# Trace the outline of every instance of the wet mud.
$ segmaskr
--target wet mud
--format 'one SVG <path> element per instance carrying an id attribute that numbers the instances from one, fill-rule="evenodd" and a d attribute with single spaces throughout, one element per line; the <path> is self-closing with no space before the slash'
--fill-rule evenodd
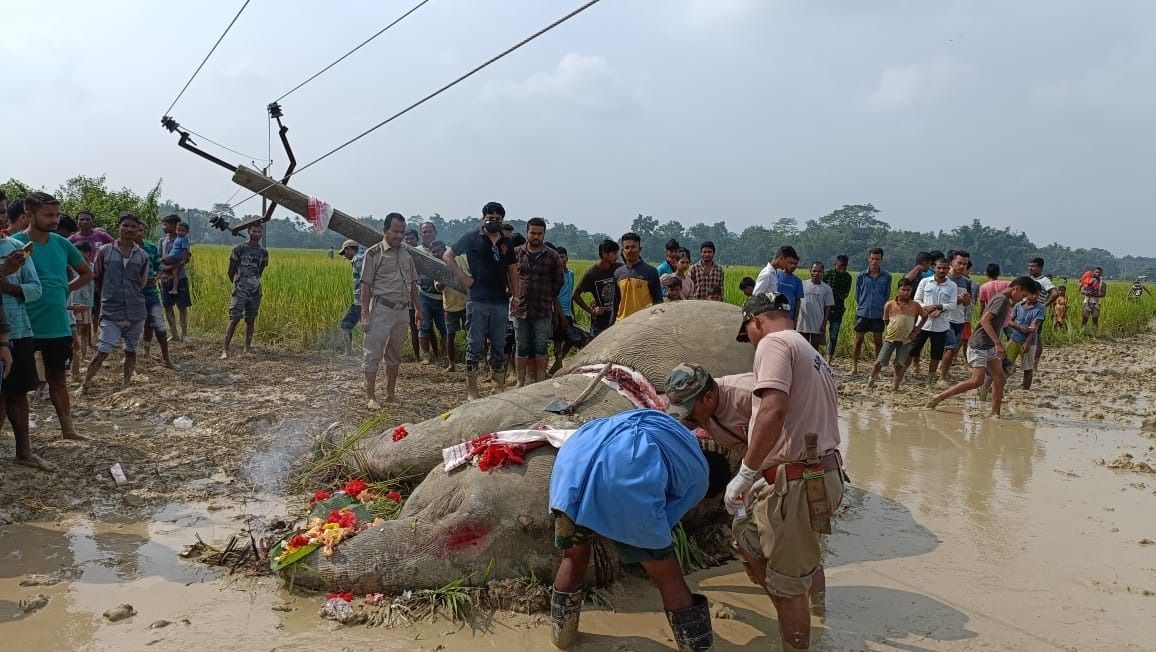
<path id="1" fill-rule="evenodd" d="M 827 616 L 815 619 L 815 650 L 1147 650 L 1156 636 L 1156 518 L 1156 478 L 1135 465 L 1156 466 L 1152 396 L 1156 374 L 1156 337 L 1047 351 L 1033 392 L 1011 391 L 1003 420 L 990 419 L 974 395 L 947 401 L 936 412 L 920 408 L 929 391 L 913 379 L 897 393 L 865 387 L 866 379 L 839 365 L 844 455 L 852 483 L 827 543 Z M 48 480 L 4 463 L 0 507 L 18 522 L 0 528 L 0 632 L 13 649 L 165 650 L 207 644 L 239 649 L 354 649 L 417 650 L 548 649 L 545 616 L 495 613 L 471 628 L 443 620 L 396 629 L 342 627 L 317 617 L 323 598 L 291 591 L 274 577 L 254 578 L 184 561 L 177 556 L 198 534 L 207 541 L 228 539 L 246 519 L 278 516 L 298 498 L 277 494 L 312 437 L 330 423 L 363 420 L 357 368 L 352 360 L 270 353 L 223 362 L 188 363 L 192 370 L 153 385 L 103 392 L 99 388 L 77 405 L 92 417 L 81 427 L 96 433 L 99 444 L 58 442 L 44 420 L 52 408 L 38 404 L 34 446 L 63 469 Z M 586 607 L 578 649 L 608 651 L 674 649 L 656 592 L 643 580 L 629 578 L 608 593 L 614 609 Z M 779 649 L 772 605 L 734 562 L 688 578 L 712 601 L 718 650 Z M 405 365 L 402 378 L 418 378 L 397 409 L 398 422 L 433 416 L 460 398 L 460 384 L 420 365 Z M 133 483 L 118 488 L 106 471 L 115 460 L 124 464 Z M 114 623 L 103 613 L 124 603 L 136 613 Z M 168 424 L 181 414 L 193 417 L 194 428 L 181 432 Z M 27 612 L 20 603 L 43 594 L 48 602 Z M 209 359 L 213 347 L 194 348 L 199 360 Z M 146 365 L 145 375 L 169 378 Z M 1110 464 L 1126 455 L 1133 466 Z"/>

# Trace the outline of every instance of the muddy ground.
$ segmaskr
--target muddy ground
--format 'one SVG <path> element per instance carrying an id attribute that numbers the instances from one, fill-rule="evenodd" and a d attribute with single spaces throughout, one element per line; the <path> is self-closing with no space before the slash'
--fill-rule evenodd
<path id="1" fill-rule="evenodd" d="M 1126 649 L 1152 649 L 1156 588 L 1156 501 L 1156 405 L 1156 335 L 1047 351 L 1033 391 L 1011 390 L 1003 419 L 991 421 L 974 397 L 951 399 L 933 413 L 921 408 L 930 392 L 913 376 L 898 393 L 865 387 L 866 375 L 850 376 L 845 361 L 838 361 L 845 456 L 853 485 L 828 545 L 829 617 L 816 620 L 816 649 Z M 313 438 L 335 422 L 351 428 L 372 415 L 364 409 L 358 361 L 338 356 L 268 351 L 220 362 L 215 342 L 176 345 L 177 373 L 145 361 L 130 389 L 115 391 L 119 359 L 98 378 L 91 395 L 75 401 L 78 428 L 93 442 L 61 441 L 49 402 L 34 402 L 33 447 L 60 470 L 50 476 L 12 465 L 9 434 L 0 449 L 0 520 L 15 522 L 0 528 L 0 634 L 26 649 L 168 649 L 209 642 L 245 649 L 365 648 L 407 650 L 546 649 L 543 617 L 500 614 L 474 630 L 442 621 L 397 629 L 339 628 L 316 617 L 321 598 L 288 592 L 276 579 L 240 577 L 181 560 L 176 554 L 197 535 L 218 542 L 237 531 L 240 521 L 280 517 L 301 498 L 284 492 L 294 468 L 308 455 Z M 599 609 L 582 617 L 583 650 L 661 650 L 673 647 L 657 598 L 644 582 L 630 580 L 611 592 L 615 610 Z M 778 649 L 770 606 L 733 563 L 691 576 L 691 583 L 715 602 L 719 649 Z M 436 416 L 462 399 L 463 376 L 407 363 L 397 406 L 388 407 L 388 421 L 405 422 Z M 132 603 L 139 614 L 114 624 L 101 614 L 121 603 Z M 130 483 L 118 488 L 107 469 L 119 461 Z M 43 594 L 48 605 L 26 614 L 18 603 Z M 22 586 L 34 573 L 56 578 L 52 585 Z M 193 419 L 192 429 L 171 425 L 181 415 Z"/>

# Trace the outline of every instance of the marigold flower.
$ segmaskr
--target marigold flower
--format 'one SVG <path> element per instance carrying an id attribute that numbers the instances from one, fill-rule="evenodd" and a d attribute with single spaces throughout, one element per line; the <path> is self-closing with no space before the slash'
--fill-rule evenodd
<path id="1" fill-rule="evenodd" d="M 390 501 L 397 503 L 402 503 L 402 494 L 396 491 L 389 491 L 385 497 Z"/>
<path id="2" fill-rule="evenodd" d="M 401 440 L 408 436 L 408 432 L 404 425 L 395 428 L 392 434 L 392 441 L 396 442 Z"/>
<path id="3" fill-rule="evenodd" d="M 326 520 L 326 524 L 336 524 L 341 528 L 350 528 L 356 526 L 357 522 L 356 514 L 346 508 L 332 511 Z"/>
<path id="4" fill-rule="evenodd" d="M 317 491 L 309 503 L 312 505 L 325 500 L 329 499 L 331 495 L 328 491 L 320 490 L 322 491 Z"/>
<path id="5" fill-rule="evenodd" d="M 311 542 L 310 538 L 300 534 L 298 534 L 290 538 L 286 547 L 289 548 L 300 548 L 309 545 Z"/>

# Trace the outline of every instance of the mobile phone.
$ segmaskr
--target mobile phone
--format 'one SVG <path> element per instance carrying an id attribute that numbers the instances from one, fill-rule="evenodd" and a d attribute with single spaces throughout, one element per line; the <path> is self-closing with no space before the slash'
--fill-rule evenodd
<path id="1" fill-rule="evenodd" d="M 34 246 L 34 244 L 31 240 L 22 247 L 22 251 L 27 254 L 31 253 Z"/>

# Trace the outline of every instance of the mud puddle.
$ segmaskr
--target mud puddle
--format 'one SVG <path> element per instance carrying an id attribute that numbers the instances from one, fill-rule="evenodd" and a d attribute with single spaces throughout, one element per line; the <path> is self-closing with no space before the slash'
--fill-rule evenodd
<path id="1" fill-rule="evenodd" d="M 1129 430 L 1054 425 L 1029 416 L 995 421 L 952 412 L 894 411 L 883 408 L 844 413 L 844 453 L 853 484 L 828 549 L 828 618 L 816 621 L 816 650 L 1147 649 L 1156 629 L 1150 616 L 1156 606 L 1156 547 L 1140 541 L 1156 539 L 1156 475 L 1108 470 L 1092 461 L 1125 453 L 1152 463 L 1152 442 Z M 283 514 L 279 498 L 251 494 L 243 501 L 169 503 L 142 522 L 106 514 L 51 523 L 23 523 L 0 528 L 0 632 L 13 649 L 62 650 L 129 650 L 214 645 L 237 649 L 375 648 L 389 650 L 547 649 L 545 617 L 499 614 L 476 630 L 444 621 L 400 629 L 341 628 L 317 618 L 322 597 L 291 594 L 278 579 L 241 577 L 181 560 L 177 555 L 196 535 L 219 542 L 238 530 L 247 514 Z M 661 650 L 674 648 L 656 593 L 643 581 L 631 580 L 610 592 L 616 611 L 590 608 L 582 618 L 582 650 Z M 779 649 L 769 600 L 750 584 L 736 563 L 691 576 L 691 582 L 717 605 L 715 624 L 719 650 Z M 241 466 L 255 484 L 277 481 L 292 451 L 273 450 Z M 138 615 L 112 624 L 101 615 L 121 603 L 132 604 Z M 24 614 L 18 603 L 40 593 L 50 600 L 40 611 Z M 60 579 L 51 586 L 19 586 L 34 573 Z"/>

